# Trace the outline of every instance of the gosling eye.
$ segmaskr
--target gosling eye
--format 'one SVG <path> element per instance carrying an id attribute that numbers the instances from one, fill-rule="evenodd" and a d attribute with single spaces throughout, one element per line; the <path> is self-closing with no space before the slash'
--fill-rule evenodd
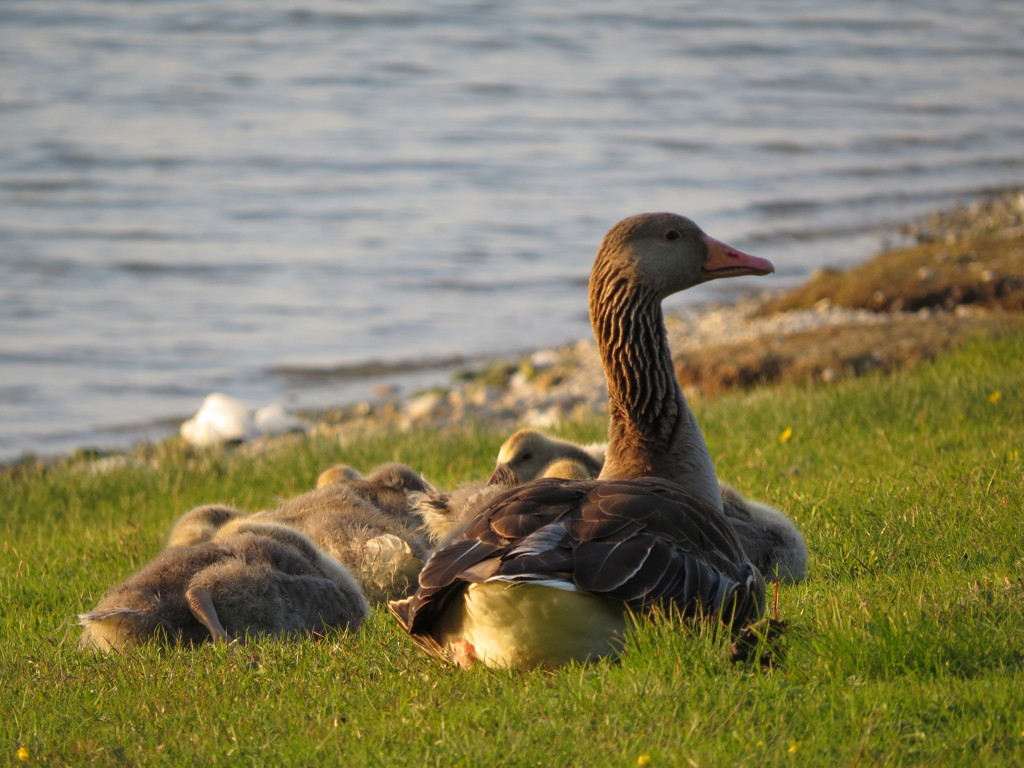
<path id="1" fill-rule="evenodd" d="M 679 231 L 674 229 L 671 229 L 665 232 L 664 238 L 667 240 L 672 241 L 680 239 L 682 235 Z"/>
<path id="2" fill-rule="evenodd" d="M 533 455 L 531 451 L 524 451 L 520 456 L 520 461 L 527 461 L 531 460 Z"/>

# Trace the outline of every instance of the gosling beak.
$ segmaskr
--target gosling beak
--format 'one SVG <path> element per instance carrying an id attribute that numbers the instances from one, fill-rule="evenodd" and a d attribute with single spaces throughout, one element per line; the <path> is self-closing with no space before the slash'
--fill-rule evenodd
<path id="1" fill-rule="evenodd" d="M 704 239 L 707 246 L 708 255 L 701 269 L 708 280 L 747 275 L 764 275 L 774 272 L 774 268 L 769 260 L 747 254 L 711 237 L 705 235 Z"/>
<path id="2" fill-rule="evenodd" d="M 493 473 L 487 482 L 487 485 L 514 486 L 518 484 L 518 479 L 514 471 L 505 463 L 498 463 Z"/>

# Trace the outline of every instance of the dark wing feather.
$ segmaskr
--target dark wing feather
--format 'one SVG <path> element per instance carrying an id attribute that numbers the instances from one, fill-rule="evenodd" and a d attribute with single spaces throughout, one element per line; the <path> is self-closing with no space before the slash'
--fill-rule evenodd
<path id="1" fill-rule="evenodd" d="M 490 502 L 479 514 L 475 522 L 466 531 L 471 535 L 479 530 L 478 526 L 484 526 L 495 535 L 509 542 L 524 538 L 555 520 L 578 509 L 584 494 L 570 482 L 557 479 L 543 479 L 514 489 Z M 532 488 L 532 493 L 519 493 L 525 487 Z"/>
<path id="2" fill-rule="evenodd" d="M 573 579 L 573 569 L 574 563 L 571 552 L 563 549 L 553 550 L 540 554 L 502 560 L 499 573 L 494 574 L 504 580 L 513 581 L 534 581 L 553 580 L 571 583 Z"/>
<path id="3" fill-rule="evenodd" d="M 443 548 L 430 558 L 419 574 L 420 588 L 447 584 L 457 579 L 462 571 L 492 556 L 502 548 L 496 543 L 488 542 L 479 539 L 465 539 L 454 542 L 451 546 Z"/>
<path id="4" fill-rule="evenodd" d="M 580 542 L 575 551 L 575 584 L 588 592 L 619 597 L 619 590 L 630 581 L 643 566 L 649 556 L 653 543 L 652 536 L 636 535 L 623 541 L 592 541 Z"/>
<path id="5" fill-rule="evenodd" d="M 644 542 L 648 552 L 631 576 L 618 590 L 619 597 L 631 605 L 641 606 L 661 600 L 667 595 L 675 594 L 670 591 L 665 591 L 665 587 L 678 581 L 679 562 L 684 559 L 671 545 L 653 536 L 643 536 Z"/>

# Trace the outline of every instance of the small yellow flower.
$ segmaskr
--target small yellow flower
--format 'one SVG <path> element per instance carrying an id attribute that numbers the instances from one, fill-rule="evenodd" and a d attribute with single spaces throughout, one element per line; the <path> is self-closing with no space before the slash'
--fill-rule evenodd
<path id="1" fill-rule="evenodd" d="M 793 432 L 792 427 L 787 427 L 779 436 L 779 442 L 784 443 L 788 442 L 792 436 Z"/>
<path id="2" fill-rule="evenodd" d="M 28 762 L 30 758 L 30 754 L 28 749 L 24 746 L 20 746 L 17 751 L 17 757 L 20 761 L 24 762 Z"/>
<path id="3" fill-rule="evenodd" d="M 998 403 L 1001 398 L 1001 391 L 997 390 L 989 394 L 987 399 L 989 403 L 994 404 Z"/>
<path id="4" fill-rule="evenodd" d="M 651 760 L 651 756 L 646 753 L 639 755 L 637 759 L 637 766 L 646 766 L 650 764 Z"/>
<path id="5" fill-rule="evenodd" d="M 793 742 L 788 748 L 788 752 L 791 754 L 795 754 L 799 750 L 800 746 L 800 742 Z"/>

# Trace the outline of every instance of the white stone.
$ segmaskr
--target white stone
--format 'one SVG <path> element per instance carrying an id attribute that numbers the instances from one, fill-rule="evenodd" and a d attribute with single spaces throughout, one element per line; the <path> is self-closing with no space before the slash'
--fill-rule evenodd
<path id="1" fill-rule="evenodd" d="M 180 432 L 181 436 L 192 445 L 199 447 L 215 445 L 231 442 L 243 442 L 257 437 L 259 432 L 249 408 L 241 401 L 221 393 L 212 393 L 206 397 L 197 413 L 181 425 Z"/>

